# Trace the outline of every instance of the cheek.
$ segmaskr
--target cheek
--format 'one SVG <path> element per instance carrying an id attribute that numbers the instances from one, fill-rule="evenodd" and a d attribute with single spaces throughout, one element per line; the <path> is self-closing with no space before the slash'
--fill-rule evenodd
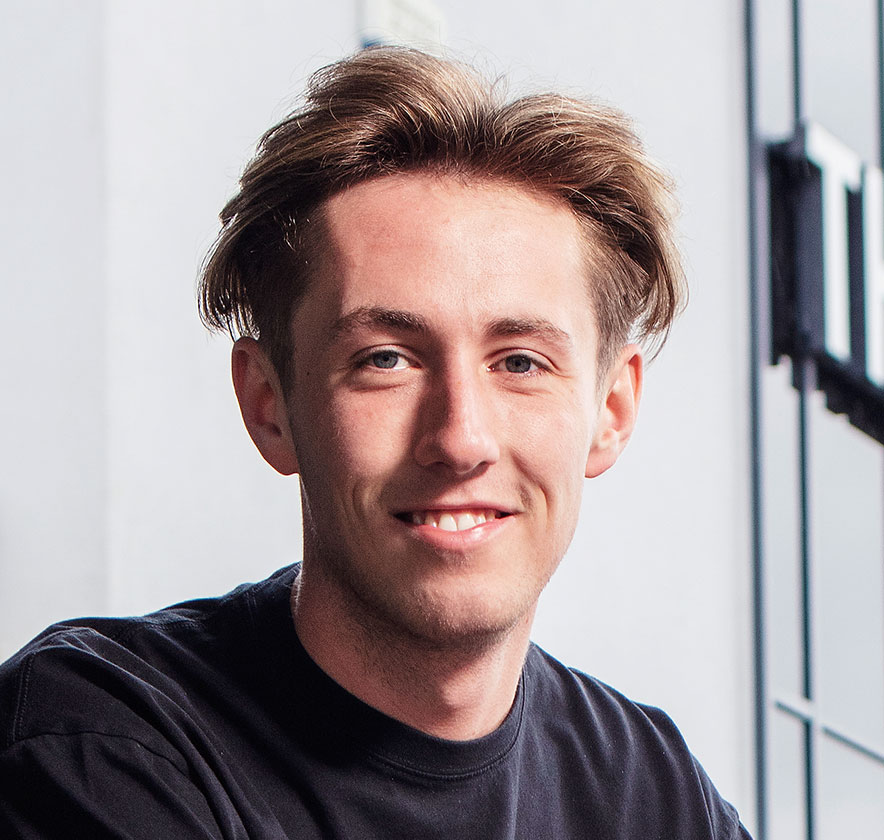
<path id="1" fill-rule="evenodd" d="M 369 477 L 386 470 L 408 457 L 411 443 L 412 429 L 409 412 L 395 401 L 377 398 L 373 399 L 373 395 L 363 394 L 361 399 L 331 399 L 323 420 L 327 437 L 334 450 L 333 457 L 345 471 L 352 475 Z"/>
<path id="2" fill-rule="evenodd" d="M 572 400 L 547 401 L 537 406 L 519 406 L 521 410 L 511 412 L 507 419 L 508 436 L 514 452 L 519 453 L 545 475 L 551 477 L 554 484 L 571 487 L 567 479 L 571 473 L 578 474 L 582 481 L 591 441 L 591 413 L 575 394 Z"/>
<path id="3" fill-rule="evenodd" d="M 572 538 L 580 513 L 585 471 L 589 450 L 590 431 L 588 419 L 572 412 L 566 416 L 559 416 L 556 421 L 548 420 L 535 428 L 533 423 L 526 428 L 522 446 L 517 447 L 521 461 L 521 470 L 541 493 L 546 523 L 542 539 L 547 540 L 553 556 L 561 557 Z"/>

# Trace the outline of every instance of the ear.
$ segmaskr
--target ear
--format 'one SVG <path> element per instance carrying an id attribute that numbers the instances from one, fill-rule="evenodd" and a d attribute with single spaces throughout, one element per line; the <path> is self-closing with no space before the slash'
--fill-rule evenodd
<path id="1" fill-rule="evenodd" d="M 592 479 L 603 473 L 614 464 L 631 436 L 635 424 L 641 393 L 643 370 L 643 359 L 638 345 L 631 344 L 624 347 L 608 374 L 602 395 L 600 408 L 586 466 L 585 476 Z"/>
<path id="2" fill-rule="evenodd" d="M 276 371 L 263 349 L 254 338 L 242 337 L 235 342 L 232 353 L 232 377 L 243 420 L 250 436 L 265 460 L 281 474 L 289 475 L 298 472 L 298 463 L 288 421 L 285 401 Z"/>

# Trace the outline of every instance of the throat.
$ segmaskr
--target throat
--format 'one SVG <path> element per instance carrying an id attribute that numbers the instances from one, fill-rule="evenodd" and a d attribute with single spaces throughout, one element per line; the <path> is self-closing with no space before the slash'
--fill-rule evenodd
<path id="1" fill-rule="evenodd" d="M 389 625 L 352 598 L 342 599 L 340 605 L 334 603 L 334 596 L 314 598 L 311 588 L 320 581 L 308 573 L 292 601 L 294 623 L 302 645 L 317 665 L 333 680 L 362 701 L 386 715 L 432 736 L 457 741 L 470 740 L 490 733 L 500 725 L 512 707 L 527 650 L 530 623 L 490 637 L 437 640 L 422 638 Z"/>

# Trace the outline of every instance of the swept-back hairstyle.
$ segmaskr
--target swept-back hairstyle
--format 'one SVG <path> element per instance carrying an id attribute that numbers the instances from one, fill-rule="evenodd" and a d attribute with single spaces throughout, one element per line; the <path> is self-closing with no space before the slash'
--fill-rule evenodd
<path id="1" fill-rule="evenodd" d="M 517 185 L 560 200 L 570 207 L 587 235 L 587 286 L 599 329 L 600 365 L 604 365 L 628 338 L 661 346 L 684 299 L 683 277 L 672 235 L 668 179 L 647 159 L 627 119 L 620 112 L 591 102 L 555 94 L 530 95 L 506 102 L 498 83 L 488 83 L 466 65 L 405 48 L 370 48 L 318 71 L 310 80 L 304 105 L 262 136 L 256 155 L 243 172 L 239 190 L 221 212 L 222 229 L 204 264 L 199 294 L 201 318 L 208 327 L 260 339 L 286 387 L 291 353 L 291 317 L 310 279 L 311 267 L 322 256 L 321 204 L 330 196 L 354 184 L 393 173 L 428 171 Z"/>

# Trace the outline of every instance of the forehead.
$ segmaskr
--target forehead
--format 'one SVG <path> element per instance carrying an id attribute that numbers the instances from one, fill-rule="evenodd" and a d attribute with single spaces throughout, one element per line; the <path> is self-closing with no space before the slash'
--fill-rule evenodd
<path id="1" fill-rule="evenodd" d="M 322 209 L 321 263 L 307 298 L 324 301 L 323 310 L 336 317 L 362 307 L 381 307 L 420 312 L 431 318 L 447 316 L 478 325 L 501 317 L 542 319 L 562 327 L 579 340 L 595 332 L 589 288 L 587 249 L 584 231 L 565 202 L 516 186 L 490 181 L 466 180 L 452 176 L 423 173 L 387 176 L 359 184 L 330 198 Z"/>
<path id="2" fill-rule="evenodd" d="M 431 258 L 452 239 L 473 240 L 478 232 L 487 237 L 489 246 L 497 242 L 503 247 L 518 239 L 522 250 L 532 247 L 539 253 L 553 245 L 564 246 L 567 254 L 579 260 L 583 244 L 580 228 L 571 210 L 564 202 L 524 187 L 488 180 L 465 179 L 450 175 L 417 173 L 387 176 L 361 183 L 333 196 L 326 202 L 323 215 L 334 251 L 354 256 L 361 246 L 369 245 L 372 252 L 382 251 L 388 258 L 390 249 L 401 254 L 424 251 Z"/>

